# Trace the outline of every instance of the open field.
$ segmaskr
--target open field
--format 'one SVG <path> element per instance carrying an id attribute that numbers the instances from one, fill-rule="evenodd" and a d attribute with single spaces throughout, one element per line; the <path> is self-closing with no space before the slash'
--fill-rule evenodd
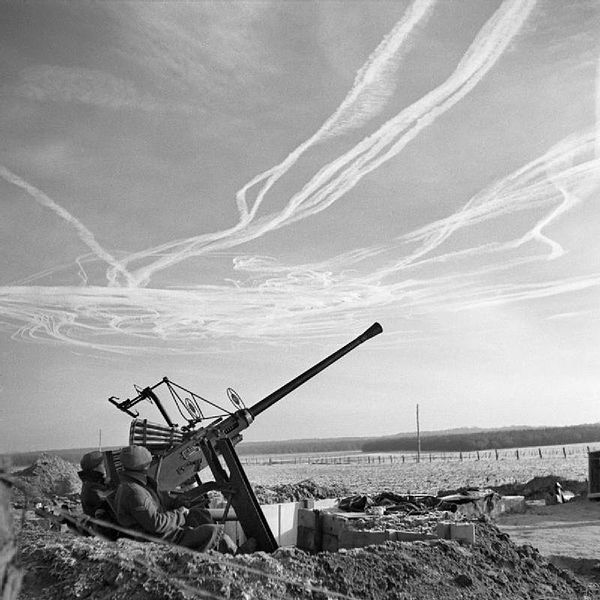
<path id="1" fill-rule="evenodd" d="M 246 465 L 245 469 L 251 482 L 256 485 L 272 485 L 297 482 L 306 479 L 311 479 L 321 485 L 336 484 L 343 485 L 359 493 L 376 493 L 382 491 L 435 493 L 439 490 L 456 488 L 465 486 L 484 487 L 516 482 L 526 482 L 537 476 L 553 475 L 567 479 L 586 480 L 588 476 L 588 464 L 587 455 L 559 456 L 546 459 L 532 458 L 505 458 L 501 460 L 461 461 L 406 462 L 359 464 L 298 464 Z"/>
<path id="2" fill-rule="evenodd" d="M 113 600 L 128 598 L 254 598 L 259 599 L 328 597 L 419 600 L 476 598 L 486 600 L 508 597 L 521 599 L 557 597 L 576 600 L 595 598 L 598 584 L 597 556 L 588 552 L 588 545 L 596 543 L 599 504 L 582 500 L 557 507 L 541 507 L 533 514 L 509 516 L 499 527 L 486 520 L 477 520 L 477 544 L 467 547 L 445 539 L 426 543 L 395 542 L 342 552 L 306 553 L 295 548 L 281 548 L 271 555 L 261 552 L 231 558 L 218 553 L 192 553 L 182 548 L 125 540 L 114 543 L 42 528 L 34 522 L 21 520 L 19 557 L 27 571 L 21 600 L 65 600 L 86 597 Z M 385 490 L 435 493 L 441 489 L 470 485 L 483 487 L 525 481 L 549 473 L 565 479 L 586 479 L 587 455 L 543 459 L 459 460 L 415 463 L 327 464 L 295 463 L 245 466 L 253 485 L 293 484 L 309 478 L 324 488 L 336 485 L 360 494 L 374 494 Z M 54 464 L 52 483 L 62 471 L 76 473 L 74 465 L 57 458 L 39 463 L 47 472 Z M 580 574 L 581 579 L 548 563 L 550 558 Z M 532 547 L 520 547 L 514 544 L 526 542 L 542 550 L 542 555 Z"/>

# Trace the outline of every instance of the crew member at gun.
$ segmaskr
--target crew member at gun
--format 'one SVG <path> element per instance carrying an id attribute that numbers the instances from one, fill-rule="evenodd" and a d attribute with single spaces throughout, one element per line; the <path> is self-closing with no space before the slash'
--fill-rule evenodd
<path id="1" fill-rule="evenodd" d="M 80 464 L 82 470 L 77 473 L 82 482 L 82 486 L 80 497 L 83 512 L 87 515 L 93 517 L 102 518 L 112 512 L 106 499 L 108 490 L 108 487 L 105 480 L 106 472 L 103 453 L 99 451 L 94 451 L 85 454 L 81 459 Z"/>
<path id="2" fill-rule="evenodd" d="M 121 475 L 115 498 L 116 516 L 120 525 L 126 528 L 144 533 L 152 537 L 199 551 L 214 549 L 231 554 L 237 553 L 237 546 L 229 536 L 224 533 L 223 526 L 212 523 L 199 524 L 193 511 L 183 505 L 173 509 L 166 498 L 158 494 L 155 483 L 148 475 L 148 469 L 152 461 L 152 455 L 145 447 L 132 445 L 121 450 L 121 461 L 124 471 Z"/>
<path id="3" fill-rule="evenodd" d="M 111 491 L 106 481 L 106 470 L 103 453 L 99 451 L 94 451 L 85 454 L 80 461 L 81 471 L 77 472 L 82 482 L 82 487 L 80 495 L 80 500 L 84 514 L 99 520 L 115 523 L 116 518 L 108 500 Z M 109 539 L 114 540 L 119 536 L 118 532 L 113 529 L 92 522 L 87 524 L 86 529 L 79 531 L 93 530 Z"/>

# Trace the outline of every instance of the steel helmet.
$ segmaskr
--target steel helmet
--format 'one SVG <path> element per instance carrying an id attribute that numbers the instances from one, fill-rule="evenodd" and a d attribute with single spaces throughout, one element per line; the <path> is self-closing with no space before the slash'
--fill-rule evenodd
<path id="1" fill-rule="evenodd" d="M 101 466 L 104 471 L 104 456 L 102 452 L 98 451 L 93 451 L 86 454 L 81 458 L 80 464 L 82 471 L 89 471 L 100 470 L 99 468 Z"/>
<path id="2" fill-rule="evenodd" d="M 152 456 L 149 450 L 142 446 L 132 445 L 122 449 L 120 456 L 122 465 L 125 470 L 142 471 L 146 470 L 152 462 Z"/>

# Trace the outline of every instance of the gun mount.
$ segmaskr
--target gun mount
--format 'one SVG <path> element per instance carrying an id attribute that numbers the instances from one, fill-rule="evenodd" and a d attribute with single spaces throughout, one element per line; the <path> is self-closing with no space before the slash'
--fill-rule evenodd
<path id="1" fill-rule="evenodd" d="M 241 433 L 261 414 L 287 395 L 362 343 L 382 332 L 380 323 L 374 323 L 366 331 L 344 346 L 250 407 L 246 408 L 238 394 L 229 387 L 226 393 L 235 410 L 231 412 L 204 398 L 164 378 L 154 386 L 136 390 L 139 394 L 134 398 L 120 402 L 113 396 L 108 401 L 133 418 L 130 430 L 130 444 L 144 445 L 153 453 L 154 459 L 151 470 L 159 491 L 165 492 L 182 491 L 190 481 L 195 481 L 197 494 L 201 495 L 209 490 L 221 490 L 228 499 L 227 514 L 230 504 L 234 508 L 245 535 L 256 539 L 259 550 L 273 552 L 278 546 L 262 512 L 235 450 L 235 446 L 242 438 Z M 166 386 L 181 416 L 187 421 L 187 425 L 179 427 L 173 422 L 154 390 L 162 385 Z M 165 420 L 166 425 L 152 423 L 139 417 L 139 413 L 132 408 L 142 401 L 148 401 L 154 404 Z M 215 480 L 203 484 L 199 474 L 209 467 Z M 206 407 L 222 411 L 213 415 L 205 415 Z M 182 399 L 180 391 L 188 395 Z M 220 456 L 228 469 L 221 464 Z"/>

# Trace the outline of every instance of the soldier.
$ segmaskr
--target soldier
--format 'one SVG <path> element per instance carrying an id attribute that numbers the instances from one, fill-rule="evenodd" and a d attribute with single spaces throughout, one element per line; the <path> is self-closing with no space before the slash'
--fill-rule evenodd
<path id="1" fill-rule="evenodd" d="M 148 475 L 148 469 L 152 461 L 152 454 L 143 446 L 129 446 L 121 450 L 121 461 L 124 471 L 120 476 L 120 483 L 116 493 L 115 503 L 117 520 L 121 526 L 179 545 L 199 551 L 214 549 L 231 554 L 237 553 L 237 547 L 228 535 L 224 533 L 222 525 L 217 525 L 212 522 L 198 525 L 194 512 L 184 506 L 175 507 L 172 501 L 157 492 L 156 484 Z"/>
<path id="2" fill-rule="evenodd" d="M 88 516 L 101 518 L 100 512 L 110 512 L 110 508 L 106 500 L 108 488 L 105 480 L 106 472 L 103 453 L 99 451 L 95 451 L 87 453 L 83 456 L 80 462 L 81 470 L 77 473 L 82 481 L 82 488 L 80 496 L 83 512 Z"/>
<path id="3" fill-rule="evenodd" d="M 107 498 L 112 494 L 106 482 L 106 471 L 103 453 L 99 451 L 94 451 L 85 454 L 80 461 L 81 471 L 77 472 L 82 482 L 80 497 L 83 512 L 93 518 L 112 523 L 116 522 L 115 515 Z M 110 540 L 115 540 L 120 535 L 117 531 L 109 527 L 104 527 L 94 522 L 86 523 L 85 529 L 76 529 L 81 533 L 89 534 L 90 530 Z"/>

